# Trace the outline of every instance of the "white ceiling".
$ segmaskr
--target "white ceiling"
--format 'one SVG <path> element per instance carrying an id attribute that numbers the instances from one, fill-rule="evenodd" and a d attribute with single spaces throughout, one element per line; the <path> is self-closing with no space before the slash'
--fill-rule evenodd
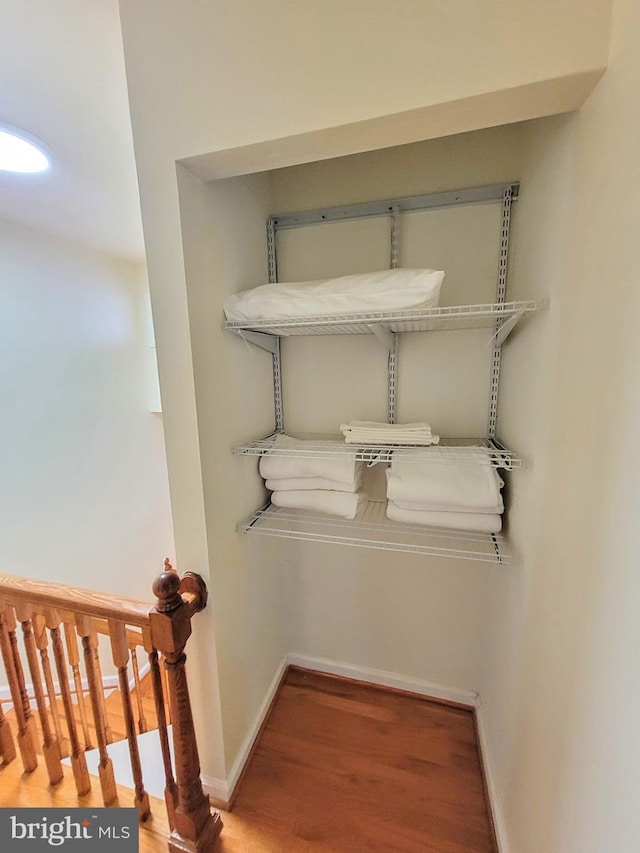
<path id="1" fill-rule="evenodd" d="M 117 0 L 0 0 L 0 120 L 22 128 L 44 141 L 54 156 L 52 168 L 39 175 L 18 175 L 0 171 L 0 219 L 18 222 L 129 260 L 140 260 L 145 257 Z"/>

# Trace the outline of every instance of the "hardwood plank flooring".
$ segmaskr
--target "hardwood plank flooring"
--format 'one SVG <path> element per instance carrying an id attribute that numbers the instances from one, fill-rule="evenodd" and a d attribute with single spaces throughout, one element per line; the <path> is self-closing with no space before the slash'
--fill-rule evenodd
<path id="1" fill-rule="evenodd" d="M 368 685 L 290 668 L 259 739 L 230 813 L 222 812 L 224 827 L 212 853 L 445 853 L 495 853 L 496 848 L 485 796 L 472 712 Z M 0 769 L 0 805 L 78 805 L 70 773 L 56 790 L 48 787 L 42 765 L 31 776 L 22 776 L 19 759 Z M 155 818 L 141 833 L 143 853 L 165 853 L 167 832 L 162 803 L 153 806 Z M 121 804 L 130 805 L 131 793 L 123 791 Z"/>
<path id="2" fill-rule="evenodd" d="M 303 851 L 354 853 L 364 851 L 402 851 L 406 853 L 493 853 L 496 848 L 486 801 L 472 712 L 400 693 L 290 668 L 259 741 L 230 815 L 223 817 L 225 824 L 220 849 L 228 853 L 249 851 L 293 853 Z"/>

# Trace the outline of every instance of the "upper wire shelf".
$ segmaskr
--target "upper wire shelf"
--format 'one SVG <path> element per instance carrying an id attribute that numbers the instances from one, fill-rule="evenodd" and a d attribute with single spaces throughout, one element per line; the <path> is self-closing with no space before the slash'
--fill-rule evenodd
<path id="1" fill-rule="evenodd" d="M 501 534 L 480 534 L 395 522 L 386 518 L 384 502 L 367 501 L 359 510 L 355 520 L 347 520 L 302 510 L 286 509 L 267 504 L 237 525 L 237 532 L 300 540 L 349 545 L 391 551 L 506 564 L 512 561 Z"/>
<path id="2" fill-rule="evenodd" d="M 263 319 L 248 321 L 225 321 L 222 328 L 240 333 L 244 330 L 279 336 L 306 335 L 373 334 L 372 326 L 384 328 L 392 332 L 412 332 L 494 327 L 502 321 L 507 322 L 543 308 L 545 302 L 534 300 L 512 302 L 449 306 L 384 313 L 353 313 L 341 315 L 294 318 Z"/>
<path id="3" fill-rule="evenodd" d="M 441 438 L 438 446 L 400 445 L 381 444 L 371 445 L 361 445 L 347 444 L 341 436 L 310 433 L 286 433 L 305 440 L 304 446 L 280 446 L 274 443 L 276 437 L 282 433 L 276 431 L 265 437 L 234 447 L 233 451 L 235 455 L 260 456 L 268 453 L 272 455 L 291 458 L 339 458 L 344 455 L 355 453 L 356 460 L 370 463 L 379 462 L 390 462 L 392 457 L 397 460 L 416 462 L 429 459 L 433 454 L 434 447 L 448 449 L 446 454 L 438 453 L 438 462 L 442 464 L 449 462 L 454 464 L 466 461 L 469 457 L 464 452 L 465 447 L 484 447 L 493 467 L 507 470 L 522 467 L 522 460 L 517 454 L 503 446 L 497 439 L 487 438 Z"/>

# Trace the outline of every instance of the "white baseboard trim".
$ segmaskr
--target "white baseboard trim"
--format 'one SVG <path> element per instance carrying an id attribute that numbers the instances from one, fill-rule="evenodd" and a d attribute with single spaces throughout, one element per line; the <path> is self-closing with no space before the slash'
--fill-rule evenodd
<path id="1" fill-rule="evenodd" d="M 226 780 L 214 777 L 206 776 L 201 773 L 201 781 L 204 792 L 209 795 L 213 801 L 213 805 L 227 810 L 230 799 L 230 790 L 229 785 Z"/>
<path id="2" fill-rule="evenodd" d="M 463 704 L 472 708 L 476 706 L 478 696 L 477 692 L 447 686 L 415 677 L 377 669 L 294 653 L 287 654 L 287 664 L 334 675 L 342 676 L 356 680 L 393 688 L 425 696 Z"/>
<path id="3" fill-rule="evenodd" d="M 226 781 L 211 777 L 202 776 L 202 782 L 205 792 L 222 804 L 228 804 L 251 753 L 254 744 L 270 708 L 285 671 L 289 663 L 286 655 L 280 663 L 276 670 L 259 709 L 245 738 Z"/>
<path id="4" fill-rule="evenodd" d="M 490 807 L 492 814 L 498 849 L 498 853 L 508 853 L 506 826 L 498 795 L 486 728 L 484 721 L 483 707 L 480 697 L 478 697 L 475 709 L 479 748 L 483 765 Z"/>

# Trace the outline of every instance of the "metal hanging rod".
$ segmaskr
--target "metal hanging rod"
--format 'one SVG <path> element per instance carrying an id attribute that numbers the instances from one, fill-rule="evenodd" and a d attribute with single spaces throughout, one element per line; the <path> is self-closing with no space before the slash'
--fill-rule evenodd
<path id="1" fill-rule="evenodd" d="M 479 204 L 501 202 L 506 189 L 511 189 L 512 199 L 517 199 L 519 186 L 517 182 L 459 190 L 395 199 L 336 207 L 324 208 L 294 213 L 270 216 L 269 222 L 275 231 L 328 222 L 379 216 L 388 216 L 396 210 L 400 213 L 411 211 L 442 208 L 459 205 Z"/>

